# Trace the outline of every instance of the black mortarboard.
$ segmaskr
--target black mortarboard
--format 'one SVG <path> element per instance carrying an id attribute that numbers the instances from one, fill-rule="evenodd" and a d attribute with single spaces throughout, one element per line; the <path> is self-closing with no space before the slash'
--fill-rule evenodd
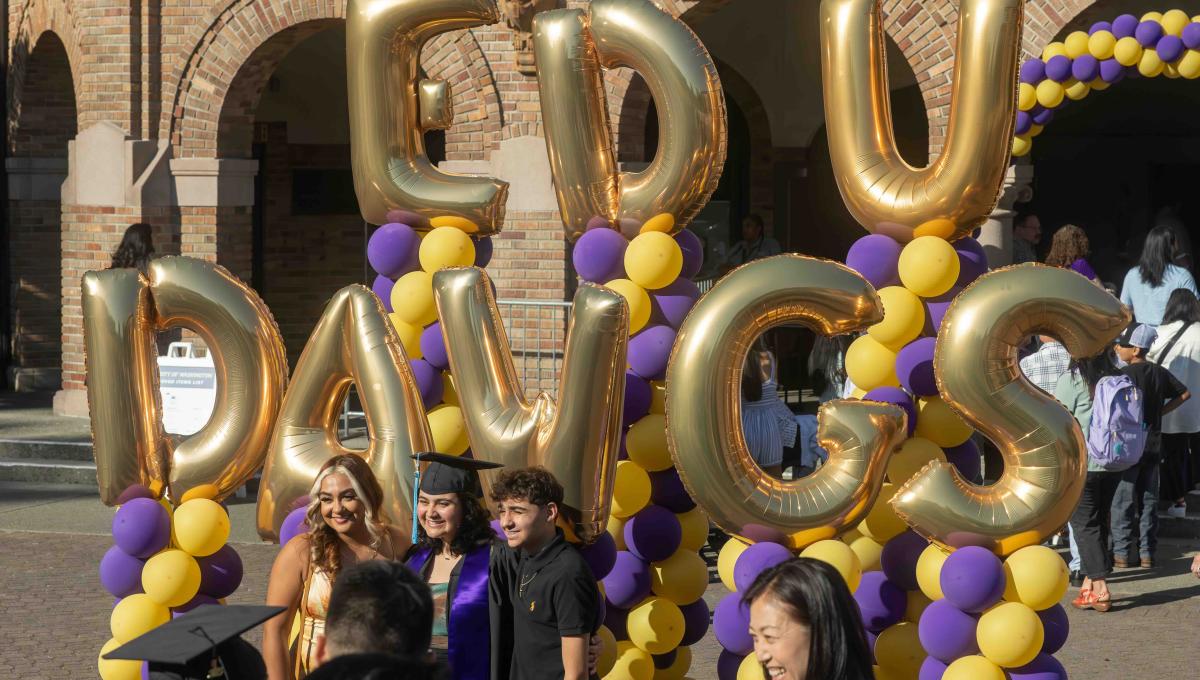
<path id="1" fill-rule="evenodd" d="M 265 668 L 261 655 L 238 636 L 285 610 L 281 607 L 267 606 L 247 606 L 203 605 L 158 627 L 106 654 L 105 659 L 147 660 L 150 678 L 157 680 L 176 679 L 185 680 L 215 678 L 231 679 L 265 677 Z"/>
<path id="2" fill-rule="evenodd" d="M 502 467 L 502 464 L 432 452 L 421 452 L 412 455 L 415 460 L 430 463 L 420 476 L 419 491 L 432 495 L 468 492 L 481 497 L 482 493 L 477 471 Z"/>

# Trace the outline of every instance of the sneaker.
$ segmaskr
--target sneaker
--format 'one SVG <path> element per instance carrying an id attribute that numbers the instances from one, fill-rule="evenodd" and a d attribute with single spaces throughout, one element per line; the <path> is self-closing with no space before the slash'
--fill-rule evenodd
<path id="1" fill-rule="evenodd" d="M 1140 560 L 1140 564 L 1141 568 L 1146 569 L 1151 569 L 1155 568 L 1155 563 L 1153 557 L 1142 557 Z"/>
<path id="2" fill-rule="evenodd" d="M 1182 504 L 1176 504 L 1167 508 L 1165 513 L 1167 516 L 1175 518 L 1182 518 L 1186 517 L 1186 505 Z"/>
<path id="3" fill-rule="evenodd" d="M 1113 564 L 1114 568 L 1121 569 L 1126 569 L 1131 568 L 1131 561 L 1119 556 L 1114 556 L 1113 560 Z"/>
<path id="4" fill-rule="evenodd" d="M 1070 577 L 1069 579 L 1071 587 L 1081 587 L 1083 583 L 1084 578 L 1080 570 L 1074 570 L 1070 572 Z"/>

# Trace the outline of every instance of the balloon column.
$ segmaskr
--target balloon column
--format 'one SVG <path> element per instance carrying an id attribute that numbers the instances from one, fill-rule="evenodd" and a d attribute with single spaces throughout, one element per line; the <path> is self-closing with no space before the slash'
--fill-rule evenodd
<path id="1" fill-rule="evenodd" d="M 181 503 L 175 508 L 144 485 L 132 485 L 122 494 L 113 521 L 113 545 L 102 558 L 99 569 L 102 586 L 116 598 L 110 621 L 112 638 L 102 646 L 100 656 L 166 622 L 201 605 L 223 603 L 240 585 L 243 573 L 242 561 L 232 546 L 226 544 L 230 531 L 229 517 L 225 508 L 212 499 L 217 490 L 212 484 L 197 487 L 183 497 Z M 134 661 L 100 659 L 98 663 L 99 675 L 105 680 L 141 680 L 144 664 Z"/>
<path id="2" fill-rule="evenodd" d="M 1093 24 L 1088 31 L 1074 31 L 1062 41 L 1052 42 L 1044 48 L 1040 57 L 1029 58 L 1021 65 L 1017 119 L 1012 149 L 1013 157 L 1025 156 L 1030 152 L 1033 140 L 1053 118 L 1056 112 L 1072 100 L 1083 100 L 1091 91 L 1102 91 L 1129 76 L 1158 77 L 1200 79 L 1200 15 L 1191 17 L 1183 10 L 1175 9 L 1164 13 L 1148 12 L 1140 18 L 1130 14 L 1121 15 L 1111 22 L 1104 21 Z"/>

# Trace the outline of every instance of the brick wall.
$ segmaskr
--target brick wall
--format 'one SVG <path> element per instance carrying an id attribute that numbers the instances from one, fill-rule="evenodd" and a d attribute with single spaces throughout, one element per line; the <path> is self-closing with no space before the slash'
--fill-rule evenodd
<path id="1" fill-rule="evenodd" d="M 59 364 L 61 284 L 59 272 L 60 252 L 59 248 L 60 210 L 58 201 L 12 201 L 9 206 L 9 249 L 12 298 L 11 319 L 13 364 L 25 368 L 57 368 Z"/>

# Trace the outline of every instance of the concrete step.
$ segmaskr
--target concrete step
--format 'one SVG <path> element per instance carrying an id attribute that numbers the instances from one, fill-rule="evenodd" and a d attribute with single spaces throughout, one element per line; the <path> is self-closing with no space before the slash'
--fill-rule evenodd
<path id="1" fill-rule="evenodd" d="M 1186 516 L 1181 518 L 1168 516 L 1162 513 L 1159 514 L 1159 535 L 1163 537 L 1188 539 L 1193 541 L 1200 540 L 1200 513 L 1189 512 Z"/>
<path id="2" fill-rule="evenodd" d="M 20 459 L 0 459 L 0 481 L 49 483 L 58 484 L 89 485 L 94 487 L 97 483 L 95 462 L 51 459 L 22 458 Z"/>
<path id="3" fill-rule="evenodd" d="M 0 459 L 38 459 L 72 461 L 93 461 L 92 445 L 90 441 L 58 441 L 46 439 L 0 438 Z"/>

